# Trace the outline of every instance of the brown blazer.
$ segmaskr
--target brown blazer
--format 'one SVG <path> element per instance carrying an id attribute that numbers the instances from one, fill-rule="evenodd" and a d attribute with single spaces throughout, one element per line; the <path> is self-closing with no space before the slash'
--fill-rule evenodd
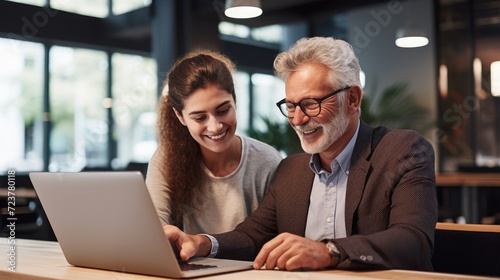
<path id="1" fill-rule="evenodd" d="M 435 227 L 438 209 L 436 192 L 433 148 L 424 138 L 414 131 L 406 130 L 392 130 L 382 127 L 373 128 L 362 122 L 353 152 L 347 185 L 345 217 L 346 223 L 347 237 L 334 240 L 341 252 L 340 269 L 386 269 L 393 268 L 423 270 L 432 270 L 431 260 Z M 219 241 L 219 253 L 216 257 L 252 260 L 265 243 L 281 233 L 286 232 L 304 236 L 314 174 L 309 167 L 310 154 L 301 153 L 284 158 L 277 170 L 269 192 L 262 204 L 233 231 L 213 236 Z"/>

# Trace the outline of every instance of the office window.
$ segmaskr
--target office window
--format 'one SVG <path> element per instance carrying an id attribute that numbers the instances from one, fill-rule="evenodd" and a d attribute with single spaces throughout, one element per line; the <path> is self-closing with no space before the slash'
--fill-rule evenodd
<path id="1" fill-rule="evenodd" d="M 43 169 L 41 136 L 42 130 L 42 110 L 44 47 L 40 44 L 0 38 L 0 94 L 0 126 L 2 130 L 0 140 L 0 173 L 4 173 L 11 168 L 17 171 L 39 170 Z"/>
<path id="2" fill-rule="evenodd" d="M 248 134 L 248 129 L 263 131 L 269 130 L 264 120 L 269 120 L 275 123 L 285 123 L 287 121 L 279 111 L 275 104 L 278 101 L 284 98 L 284 83 L 278 78 L 272 75 L 257 73 L 251 74 L 241 71 L 237 71 L 233 76 L 235 86 L 237 110 L 238 132 L 242 134 Z M 250 94 L 250 87 L 252 90 L 252 94 Z"/>
<path id="3" fill-rule="evenodd" d="M 113 84 L 112 88 L 113 102 L 112 106 L 114 122 L 115 125 L 113 135 L 117 145 L 117 158 L 113 160 L 113 168 L 122 168 L 131 162 L 149 162 L 150 159 L 157 146 L 156 137 L 156 107 L 158 98 L 156 61 L 153 59 L 136 55 L 131 55 L 116 53 L 112 57 L 112 64 L 113 74 L 112 78 Z"/>
<path id="4" fill-rule="evenodd" d="M 113 0 L 112 3 L 112 10 L 113 14 L 117 15 L 129 12 L 138 9 L 149 6 L 151 4 L 152 0 Z"/>
<path id="5" fill-rule="evenodd" d="M 87 167 L 93 167 L 106 166 L 108 162 L 108 142 L 107 138 L 108 132 L 108 125 L 105 104 L 103 104 L 106 96 L 107 74 L 107 56 L 104 52 L 84 49 L 80 49 L 56 46 L 51 48 L 49 69 L 50 73 L 50 103 L 52 127 L 50 138 L 50 144 L 51 154 L 49 166 L 49 171 L 77 171 Z"/>
<path id="6" fill-rule="evenodd" d="M 52 8 L 69 12 L 90 16 L 102 18 L 107 17 L 109 12 L 108 0 L 74 0 L 70 1 L 62 0 L 52 1 L 51 0 L 50 4 Z"/>
<path id="7" fill-rule="evenodd" d="M 47 1 L 45 0 L 7 0 L 11 2 L 15 2 L 19 3 L 32 5 L 37 6 L 45 6 Z"/>
<path id="8" fill-rule="evenodd" d="M 272 75 L 257 73 L 251 75 L 252 100 L 251 121 L 251 127 L 248 131 L 248 135 L 271 145 L 281 152 L 284 156 L 301 151 L 299 140 L 295 132 L 289 124 L 287 118 L 283 116 L 275 104 L 285 96 L 284 87 L 284 83 L 279 79 Z"/>
<path id="9" fill-rule="evenodd" d="M 221 21 L 218 26 L 219 33 L 223 35 L 234 36 L 234 37 L 251 39 L 257 41 L 268 43 L 277 44 L 281 43 L 283 39 L 283 27 L 280 25 L 272 25 L 254 28 L 249 27 L 244 25 Z"/>
<path id="10" fill-rule="evenodd" d="M 279 44 L 283 41 L 283 29 L 281 25 L 270 25 L 268 26 L 258 27 L 252 29 L 251 34 L 252 39 L 259 41 L 270 43 Z"/>
<path id="11" fill-rule="evenodd" d="M 250 95 L 249 91 L 250 77 L 249 73 L 238 71 L 233 74 L 233 78 L 234 82 L 236 98 L 237 116 L 237 132 L 240 134 L 246 135 L 246 132 L 249 128 L 249 122 L 251 109 L 250 106 Z"/>
<path id="12" fill-rule="evenodd" d="M 253 88 L 253 115 L 252 113 L 253 121 L 253 127 L 258 130 L 265 131 L 267 130 L 267 126 L 263 120 L 266 119 L 276 123 L 285 123 L 288 121 L 279 111 L 275 104 L 277 102 L 285 97 L 284 83 L 278 78 L 272 75 L 262 74 L 257 73 L 251 75 L 251 80 Z"/>
<path id="13" fill-rule="evenodd" d="M 239 134 L 248 136 L 262 141 L 275 147 L 285 155 L 296 152 L 300 149 L 300 144 L 293 130 L 288 123 L 287 119 L 280 112 L 275 104 L 285 96 L 284 83 L 278 78 L 272 75 L 257 73 L 250 74 L 242 71 L 237 71 L 233 76 L 235 85 L 236 97 L 238 126 L 237 131 Z"/>
<path id="14" fill-rule="evenodd" d="M 220 34 L 232 36 L 242 38 L 247 38 L 251 33 L 251 29 L 248 27 L 244 25 L 236 24 L 223 21 L 219 23 L 218 28 Z"/>

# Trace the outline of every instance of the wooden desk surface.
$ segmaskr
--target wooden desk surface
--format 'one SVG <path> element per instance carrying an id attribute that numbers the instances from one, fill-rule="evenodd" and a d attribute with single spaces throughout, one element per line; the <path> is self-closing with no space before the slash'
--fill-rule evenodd
<path id="1" fill-rule="evenodd" d="M 448 223 L 438 222 L 436 225 L 436 229 L 444 230 L 465 231 L 487 232 L 491 232 L 500 233 L 500 225 L 475 224 L 464 224 Z"/>
<path id="2" fill-rule="evenodd" d="M 17 188 L 14 192 L 10 192 L 15 194 L 15 197 L 30 198 L 35 198 L 38 196 L 37 195 L 34 189 L 21 188 Z M 6 197 L 10 196 L 8 190 L 5 188 L 0 188 L 0 197 Z"/>
<path id="3" fill-rule="evenodd" d="M 479 187 L 500 187 L 500 173 L 441 173 L 436 175 L 436 182 L 437 186 L 456 186 Z"/>
<path id="4" fill-rule="evenodd" d="M 68 264 L 65 259 L 58 243 L 56 242 L 21 239 L 16 239 L 15 244 L 9 244 L 9 240 L 5 238 L 1 238 L 0 247 L 4 260 L 0 265 L 0 279 L 21 279 L 26 280 L 59 279 L 86 280 L 91 279 L 140 280 L 165 279 L 165 278 L 94 269 L 75 267 Z M 258 270 L 248 270 L 246 271 L 224 274 L 197 279 L 237 279 L 241 280 L 252 279 L 277 279 L 281 280 L 286 279 L 296 279 L 300 280 L 313 279 L 344 279 L 348 280 L 363 279 L 425 279 L 436 280 L 453 279 L 457 280 L 468 279 L 495 279 L 493 278 L 451 274 L 420 272 L 416 271 L 395 270 L 360 272 L 332 270 L 303 272 L 274 271 Z M 16 246 L 15 255 L 15 272 L 9 271 L 10 246 Z"/>

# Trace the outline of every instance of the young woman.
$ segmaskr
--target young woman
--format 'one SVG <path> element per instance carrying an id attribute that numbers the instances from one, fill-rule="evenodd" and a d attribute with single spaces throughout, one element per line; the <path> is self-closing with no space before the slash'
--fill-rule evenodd
<path id="1" fill-rule="evenodd" d="M 226 57 L 219 53 L 204 50 L 189 53 L 174 64 L 167 77 L 163 95 L 160 100 L 158 119 L 158 138 L 159 146 L 149 164 L 146 182 L 162 224 L 176 224 L 189 233 L 219 233 L 231 230 L 256 208 L 263 198 L 268 189 L 268 185 L 281 158 L 280 153 L 269 145 L 248 137 L 235 135 L 237 123 L 236 116 L 235 93 L 232 74 L 235 68 L 233 63 Z"/>

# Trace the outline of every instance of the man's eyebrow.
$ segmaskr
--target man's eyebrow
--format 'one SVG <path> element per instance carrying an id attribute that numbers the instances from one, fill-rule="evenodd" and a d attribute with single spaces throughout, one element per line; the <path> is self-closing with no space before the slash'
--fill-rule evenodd
<path id="1" fill-rule="evenodd" d="M 232 101 L 228 100 L 224 102 L 217 106 L 216 109 L 219 109 L 221 107 L 225 106 L 225 105 L 230 103 Z M 192 112 L 191 112 L 187 115 L 194 115 L 199 114 L 206 113 L 206 111 L 194 111 Z"/>

